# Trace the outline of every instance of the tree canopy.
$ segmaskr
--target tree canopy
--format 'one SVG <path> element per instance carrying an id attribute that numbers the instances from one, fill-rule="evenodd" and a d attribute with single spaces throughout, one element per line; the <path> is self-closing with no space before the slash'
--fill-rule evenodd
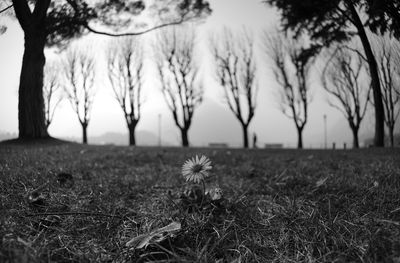
<path id="1" fill-rule="evenodd" d="M 158 0 L 153 3 L 149 4 L 142 0 L 132 0 L 128 1 L 118 0 L 100 0 L 96 1 L 84 0 L 62 0 L 54 1 L 48 0 L 39 2 L 48 2 L 48 5 L 44 4 L 39 5 L 37 0 L 17 0 L 11 1 L 7 0 L 0 4 L 0 14 L 9 16 L 18 15 L 18 9 L 24 9 L 24 13 L 19 12 L 32 22 L 37 19 L 41 12 L 46 12 L 45 24 L 46 28 L 47 42 L 47 46 L 62 46 L 68 43 L 72 39 L 81 36 L 90 32 L 100 34 L 112 36 L 139 35 L 155 29 L 173 24 L 179 24 L 210 13 L 211 11 L 208 2 L 201 0 L 172 0 L 162 1 Z M 152 19 L 151 24 L 147 22 L 143 22 L 138 25 L 135 20 L 139 16 L 144 14 L 145 12 Z M 1 25 L 0 32 L 5 32 L 6 27 Z M 11 12 L 13 7 L 16 12 Z M 120 32 L 123 30 L 127 32 Z"/>
<path id="2" fill-rule="evenodd" d="M 283 25 L 285 30 L 290 29 L 298 34 L 307 31 L 314 40 L 318 40 L 324 42 L 321 44 L 329 44 L 335 41 L 342 41 L 348 39 L 357 33 L 351 28 L 354 23 L 349 4 L 363 10 L 366 15 L 365 25 L 374 32 L 389 32 L 400 38 L 400 0 L 309 0 L 305 1 L 289 0 L 263 0 L 268 3 L 278 8 L 281 12 Z"/>
<path id="3" fill-rule="evenodd" d="M 367 24 L 373 32 L 379 32 L 382 34 L 389 32 L 394 35 L 395 38 L 400 39 L 400 0 L 365 0 L 365 3 L 362 4 L 366 7 L 366 12 L 368 15 L 368 19 Z"/>

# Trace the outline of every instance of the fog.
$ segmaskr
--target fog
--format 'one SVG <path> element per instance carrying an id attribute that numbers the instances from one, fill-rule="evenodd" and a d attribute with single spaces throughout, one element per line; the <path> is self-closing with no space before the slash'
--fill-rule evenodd
<path id="1" fill-rule="evenodd" d="M 213 14 L 198 26 L 198 51 L 201 59 L 205 88 L 205 99 L 196 112 L 188 135 L 192 146 L 205 146 L 211 143 L 226 143 L 232 146 L 240 146 L 242 142 L 242 132 L 239 124 L 224 102 L 222 89 L 215 79 L 207 47 L 208 35 L 213 32 L 217 34 L 224 26 L 238 31 L 243 27 L 251 29 L 257 37 L 262 30 L 273 30 L 279 25 L 278 14 L 268 6 L 261 4 L 259 0 L 210 0 Z M 260 147 L 265 143 L 281 143 L 288 147 L 296 147 L 297 135 L 293 121 L 282 114 L 276 92 L 277 86 L 268 66 L 268 59 L 258 50 L 259 79 L 259 91 L 255 116 L 249 128 L 250 134 L 256 133 Z M 23 34 L 16 21 L 7 21 L 9 28 L 4 35 L 0 36 L 0 73 L 1 79 L 0 100 L 0 133 L 18 133 L 18 85 L 23 49 Z M 158 144 L 160 136 L 162 145 L 180 145 L 180 134 L 164 101 L 152 66 L 151 56 L 147 56 L 146 83 L 144 89 L 145 101 L 141 118 L 137 130 L 141 134 L 137 140 L 137 145 Z M 312 85 L 313 100 L 310 105 L 308 122 L 304 131 L 304 147 L 322 147 L 324 143 L 323 115 L 327 114 L 328 144 L 335 142 L 339 145 L 346 143 L 351 146 L 352 137 L 346 121 L 339 112 L 328 105 L 327 96 L 319 85 L 318 79 L 314 78 Z M 99 77 L 96 84 L 98 90 L 93 107 L 92 116 L 88 129 L 89 139 L 106 134 L 113 135 L 113 139 L 107 140 L 95 139 L 95 143 L 118 143 L 115 138 L 123 136 L 127 140 L 127 129 L 123 115 L 106 79 Z M 56 111 L 54 120 L 49 129 L 50 134 L 55 137 L 65 138 L 80 141 L 81 127 L 76 116 L 68 102 L 64 100 Z M 89 41 L 94 44 L 100 76 L 104 75 L 102 47 L 110 40 L 106 37 L 90 36 L 75 42 Z M 361 143 L 373 126 L 373 119 L 367 116 L 359 136 Z M 58 55 L 51 51 L 46 52 L 48 60 Z M 259 38 L 254 45 L 260 50 Z M 151 40 L 151 34 L 145 37 Z"/>

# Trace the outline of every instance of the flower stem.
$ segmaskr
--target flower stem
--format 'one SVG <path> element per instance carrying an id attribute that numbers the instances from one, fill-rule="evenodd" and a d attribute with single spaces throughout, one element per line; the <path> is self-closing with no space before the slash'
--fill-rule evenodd
<path id="1" fill-rule="evenodd" d="M 202 207 L 205 195 L 205 184 L 204 180 L 200 180 L 202 181 L 203 190 L 202 199 L 201 201 L 200 208 Z"/>

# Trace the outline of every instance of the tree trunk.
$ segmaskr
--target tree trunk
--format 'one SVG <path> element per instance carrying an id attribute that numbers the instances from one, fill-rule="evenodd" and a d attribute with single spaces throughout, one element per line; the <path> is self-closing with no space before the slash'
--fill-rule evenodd
<path id="1" fill-rule="evenodd" d="M 82 129 L 83 133 L 82 142 L 83 144 L 87 144 L 88 143 L 87 136 L 87 130 L 88 124 L 86 123 L 82 123 Z"/>
<path id="2" fill-rule="evenodd" d="M 183 128 L 182 130 L 181 128 L 182 147 L 183 145 L 183 147 L 187 147 L 189 146 L 188 133 L 188 129 Z"/>
<path id="3" fill-rule="evenodd" d="M 394 125 L 389 125 L 391 126 L 388 126 L 389 137 L 390 143 L 390 147 L 394 147 Z"/>
<path id="4" fill-rule="evenodd" d="M 45 121 L 46 127 L 47 133 L 49 128 L 49 127 L 51 123 L 51 122 L 47 120 Z"/>
<path id="5" fill-rule="evenodd" d="M 354 149 L 358 149 L 359 147 L 358 129 L 356 127 L 352 127 L 353 139 L 353 147 Z"/>
<path id="6" fill-rule="evenodd" d="M 382 95 L 377 63 L 374 55 L 367 35 L 363 24 L 353 4 L 350 4 L 349 6 L 353 17 L 354 23 L 356 27 L 368 61 L 374 100 L 375 114 L 375 129 L 374 146 L 379 147 L 384 147 L 384 108 L 382 99 Z"/>
<path id="7" fill-rule="evenodd" d="M 136 146 L 135 130 L 136 126 L 137 125 L 130 125 L 129 127 L 128 125 L 129 135 L 129 145 L 132 146 Z"/>
<path id="8" fill-rule="evenodd" d="M 243 124 L 242 123 L 243 137 L 243 148 L 247 149 L 249 147 L 248 132 L 248 126 Z"/>
<path id="9" fill-rule="evenodd" d="M 19 138 L 42 138 L 49 137 L 46 126 L 44 109 L 43 86 L 43 69 L 45 64 L 44 47 L 45 47 L 46 35 L 43 28 L 33 27 L 24 31 L 25 37 L 25 47 L 20 78 L 19 93 L 18 113 L 19 121 Z"/>
<path id="10" fill-rule="evenodd" d="M 298 136 L 298 141 L 297 148 L 299 149 L 303 149 L 303 140 L 302 133 L 303 129 L 301 128 L 297 128 Z"/>

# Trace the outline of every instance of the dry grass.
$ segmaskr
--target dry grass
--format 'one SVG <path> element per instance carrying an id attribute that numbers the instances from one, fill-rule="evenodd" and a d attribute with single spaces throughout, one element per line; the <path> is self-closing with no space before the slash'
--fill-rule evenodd
<path id="1" fill-rule="evenodd" d="M 400 149 L 375 149 L 348 151 L 247 150 L 156 148 L 136 148 L 105 146 L 84 146 L 72 144 L 40 145 L 0 145 L 0 262 L 110 262 L 346 262 L 400 262 Z M 185 187 L 184 179 L 180 175 L 180 168 L 184 161 L 196 154 L 206 154 L 213 162 L 212 176 L 206 184 L 220 186 L 224 191 L 225 201 L 219 206 L 188 212 L 179 205 L 179 197 Z M 129 249 L 124 245 L 131 238 L 168 224 L 173 221 L 180 221 L 183 229 L 176 237 L 140 250 Z M 26 197 L 35 190 L 39 201 L 31 203 Z M 73 182 L 67 177 L 60 177 L 60 173 L 72 174 Z"/>

